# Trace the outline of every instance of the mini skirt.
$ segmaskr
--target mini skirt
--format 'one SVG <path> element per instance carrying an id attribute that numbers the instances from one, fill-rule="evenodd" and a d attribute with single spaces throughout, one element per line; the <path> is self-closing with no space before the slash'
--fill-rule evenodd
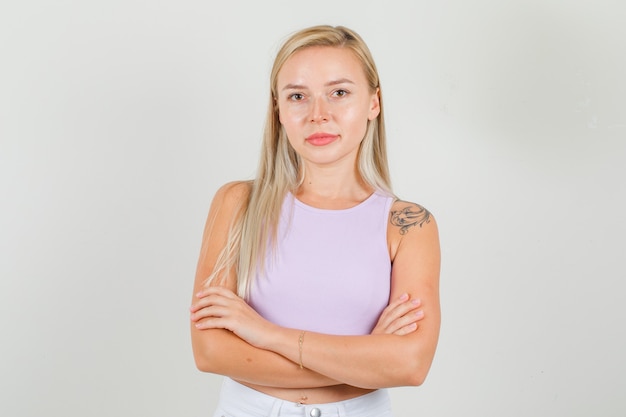
<path id="1" fill-rule="evenodd" d="M 380 389 L 359 397 L 337 402 L 318 404 L 301 404 L 276 398 L 252 389 L 225 376 L 220 395 L 218 405 L 213 417 L 392 417 L 390 400 L 387 390 Z"/>

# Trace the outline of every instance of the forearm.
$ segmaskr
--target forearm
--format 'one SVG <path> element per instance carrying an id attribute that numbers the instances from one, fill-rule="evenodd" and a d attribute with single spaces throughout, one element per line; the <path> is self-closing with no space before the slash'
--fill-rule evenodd
<path id="1" fill-rule="evenodd" d="M 287 388 L 308 388 L 336 385 L 340 383 L 310 369 L 301 369 L 297 363 L 275 352 L 254 347 L 227 330 L 219 329 L 198 330 L 192 327 L 192 342 L 195 360 L 197 368 L 202 371 L 228 376 L 234 379 L 252 384 L 274 387 Z"/>
<path id="2" fill-rule="evenodd" d="M 228 289 L 220 287 L 211 287 L 199 293 L 199 301 L 192 306 L 192 319 L 198 327 L 191 333 L 206 337 L 195 343 L 201 348 L 196 349 L 196 359 L 199 369 L 231 376 L 237 379 L 260 385 L 290 388 L 334 385 L 341 383 L 361 388 L 378 388 L 394 386 L 419 385 L 424 380 L 433 357 L 438 335 L 439 317 L 437 303 L 430 303 L 428 310 L 432 315 L 430 319 L 422 320 L 418 329 L 404 336 L 389 334 L 376 334 L 364 336 L 340 336 L 308 332 L 300 345 L 300 331 L 279 326 L 264 319 L 243 300 Z M 305 367 L 315 373 L 304 378 L 300 373 L 300 352 Z M 274 356 L 281 355 L 285 362 Z"/>
<path id="3" fill-rule="evenodd" d="M 437 337 L 425 337 L 418 332 L 414 335 L 401 336 L 385 334 L 360 336 L 338 336 L 306 332 L 303 339 L 301 355 L 298 342 L 301 332 L 297 330 L 279 328 L 267 348 L 293 361 L 299 361 L 301 356 L 304 367 L 343 383 L 362 388 L 380 388 L 398 386 L 420 385 L 424 381 L 433 359 Z"/>

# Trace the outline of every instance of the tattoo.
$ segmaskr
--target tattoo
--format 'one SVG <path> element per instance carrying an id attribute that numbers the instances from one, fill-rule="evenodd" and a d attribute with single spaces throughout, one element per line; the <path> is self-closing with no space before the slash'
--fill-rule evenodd
<path id="1" fill-rule="evenodd" d="M 420 205 L 412 203 L 407 203 L 409 206 L 397 211 L 391 211 L 390 216 L 390 222 L 392 225 L 400 227 L 400 234 L 403 235 L 407 233 L 410 227 L 416 226 L 422 227 L 424 223 L 430 223 L 430 212 Z"/>

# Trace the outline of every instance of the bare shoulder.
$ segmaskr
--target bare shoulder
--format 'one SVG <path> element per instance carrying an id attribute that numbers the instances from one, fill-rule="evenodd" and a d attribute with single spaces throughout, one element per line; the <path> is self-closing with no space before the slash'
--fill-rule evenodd
<path id="1" fill-rule="evenodd" d="M 417 234 L 419 229 L 423 229 L 429 225 L 436 227 L 436 222 L 431 212 L 419 204 L 402 200 L 396 200 L 391 207 L 389 220 L 391 228 L 401 235 L 405 235 L 414 230 Z"/>
<path id="2" fill-rule="evenodd" d="M 236 204 L 241 202 L 247 200 L 251 190 L 252 185 L 252 181 L 235 181 L 224 184 L 220 187 L 216 193 L 214 198 L 214 202 L 230 204 Z"/>
<path id="3" fill-rule="evenodd" d="M 242 210 L 246 205 L 250 194 L 251 186 L 251 181 L 237 181 L 227 183 L 221 186 L 214 195 L 209 212 L 205 229 L 205 236 L 208 236 L 209 232 L 216 226 L 227 230 L 235 219 L 237 219 Z"/>
<path id="4" fill-rule="evenodd" d="M 196 291 L 206 283 L 206 279 L 212 275 L 214 269 L 218 262 L 221 253 L 228 243 L 229 234 L 233 225 L 238 219 L 248 199 L 252 183 L 244 181 L 237 181 L 228 183 L 220 187 L 213 198 L 203 233 L 202 244 L 196 272 Z M 232 279 L 232 287 L 233 289 L 237 280 Z"/>
<path id="5" fill-rule="evenodd" d="M 402 200 L 396 200 L 392 205 L 389 215 L 388 233 L 387 234 L 391 260 L 395 260 L 396 255 L 401 247 L 429 245 L 438 244 L 438 232 L 436 220 L 430 211 L 420 204 Z"/>

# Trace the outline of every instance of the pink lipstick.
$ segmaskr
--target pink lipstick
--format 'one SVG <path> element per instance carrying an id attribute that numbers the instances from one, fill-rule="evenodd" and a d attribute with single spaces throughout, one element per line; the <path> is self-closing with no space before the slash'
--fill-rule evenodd
<path id="1" fill-rule="evenodd" d="M 338 135 L 333 134 L 329 133 L 325 133 L 321 132 L 322 133 L 315 133 L 307 137 L 306 141 L 312 145 L 317 146 L 323 146 L 328 144 L 334 141 L 338 138 Z"/>

